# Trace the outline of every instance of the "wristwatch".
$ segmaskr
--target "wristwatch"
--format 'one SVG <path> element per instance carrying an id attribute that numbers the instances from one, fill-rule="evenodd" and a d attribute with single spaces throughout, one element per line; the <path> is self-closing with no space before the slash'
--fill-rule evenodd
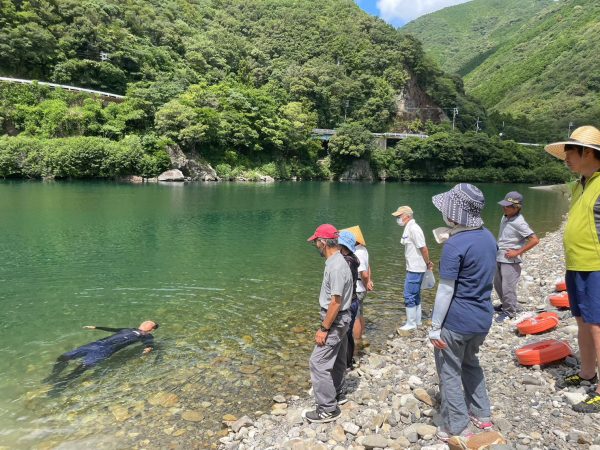
<path id="1" fill-rule="evenodd" d="M 320 331 L 323 332 L 329 332 L 329 328 L 326 328 L 321 324 L 319 328 Z"/>

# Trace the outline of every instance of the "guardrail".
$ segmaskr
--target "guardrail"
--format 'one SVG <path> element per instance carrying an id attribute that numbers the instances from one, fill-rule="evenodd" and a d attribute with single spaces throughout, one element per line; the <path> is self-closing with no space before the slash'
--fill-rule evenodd
<path id="1" fill-rule="evenodd" d="M 100 96 L 106 98 L 117 100 L 123 100 L 127 97 L 124 96 L 102 91 L 95 90 L 66 85 L 56 84 L 58 83 L 52 83 L 34 80 L 30 80 L 7 77 L 0 77 L 0 81 L 21 84 L 37 84 L 47 86 L 54 88 L 58 88 L 74 92 L 82 92 Z"/>

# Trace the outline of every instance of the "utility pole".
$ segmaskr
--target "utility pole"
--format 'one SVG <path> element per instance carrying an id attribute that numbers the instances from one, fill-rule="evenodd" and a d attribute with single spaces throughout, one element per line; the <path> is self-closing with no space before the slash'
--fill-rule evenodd
<path id="1" fill-rule="evenodd" d="M 349 100 L 347 99 L 345 100 L 344 111 L 344 122 L 346 121 L 347 111 L 347 109 L 349 105 Z"/>
<path id="2" fill-rule="evenodd" d="M 569 123 L 568 133 L 567 138 L 570 138 L 571 132 L 571 130 L 574 125 L 574 124 L 571 120 Z"/>
<path id="3" fill-rule="evenodd" d="M 476 121 L 476 133 L 480 130 L 479 123 L 480 125 L 480 121 L 479 116 Z"/>
<path id="4" fill-rule="evenodd" d="M 453 110 L 452 131 L 453 130 L 455 129 L 455 123 L 456 115 L 457 117 L 459 111 L 457 107 L 454 107 Z"/>

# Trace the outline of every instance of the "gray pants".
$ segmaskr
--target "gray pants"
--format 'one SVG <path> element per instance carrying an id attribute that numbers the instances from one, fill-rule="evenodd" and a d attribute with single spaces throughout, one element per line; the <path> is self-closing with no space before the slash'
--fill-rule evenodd
<path id="1" fill-rule="evenodd" d="M 335 410 L 337 406 L 336 395 L 342 392 L 345 388 L 345 380 L 347 344 L 347 338 L 346 336 L 351 319 L 351 315 L 349 311 L 344 311 L 339 313 L 331 327 L 328 334 L 325 345 L 321 346 L 316 345 L 312 353 L 309 361 L 311 377 L 315 399 L 320 408 L 327 412 L 331 412 Z M 325 319 L 326 311 L 321 310 L 321 320 Z"/>
<path id="2" fill-rule="evenodd" d="M 511 317 L 515 317 L 517 313 L 518 302 L 517 297 L 517 287 L 521 273 L 521 264 L 517 263 L 502 263 L 498 262 L 494 280 L 494 287 L 502 303 L 502 311 L 509 315 Z"/>
<path id="3" fill-rule="evenodd" d="M 477 357 L 480 345 L 485 341 L 486 333 L 468 334 L 461 334 L 442 327 L 441 334 L 441 339 L 449 346 L 443 350 L 435 349 L 435 362 L 440 383 L 441 403 L 440 413 L 442 430 L 452 435 L 459 435 L 469 425 L 469 414 L 479 418 L 491 418 L 490 404 L 487 391 L 484 374 Z"/>

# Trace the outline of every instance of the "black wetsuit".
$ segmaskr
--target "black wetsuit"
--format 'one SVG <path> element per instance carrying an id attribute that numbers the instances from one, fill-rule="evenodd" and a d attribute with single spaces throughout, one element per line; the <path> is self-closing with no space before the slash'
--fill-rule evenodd
<path id="1" fill-rule="evenodd" d="M 153 346 L 153 335 L 135 328 L 121 328 L 97 327 L 94 329 L 105 331 L 114 332 L 115 334 L 82 346 L 75 349 L 62 355 L 59 359 L 66 361 L 79 358 L 83 358 L 83 366 L 90 367 L 106 359 L 116 352 L 123 348 L 141 341 L 147 348 Z"/>
<path id="2" fill-rule="evenodd" d="M 95 327 L 95 329 L 105 331 L 114 332 L 115 334 L 79 347 L 58 357 L 51 373 L 44 381 L 46 382 L 57 383 L 65 387 L 67 382 L 76 378 L 88 369 L 103 361 L 119 350 L 130 345 L 140 342 L 144 344 L 146 348 L 153 348 L 153 337 L 151 333 L 145 332 L 135 328 L 123 328 Z M 59 376 L 63 370 L 68 366 L 69 360 L 83 358 L 82 363 L 66 376 L 59 380 Z"/>

